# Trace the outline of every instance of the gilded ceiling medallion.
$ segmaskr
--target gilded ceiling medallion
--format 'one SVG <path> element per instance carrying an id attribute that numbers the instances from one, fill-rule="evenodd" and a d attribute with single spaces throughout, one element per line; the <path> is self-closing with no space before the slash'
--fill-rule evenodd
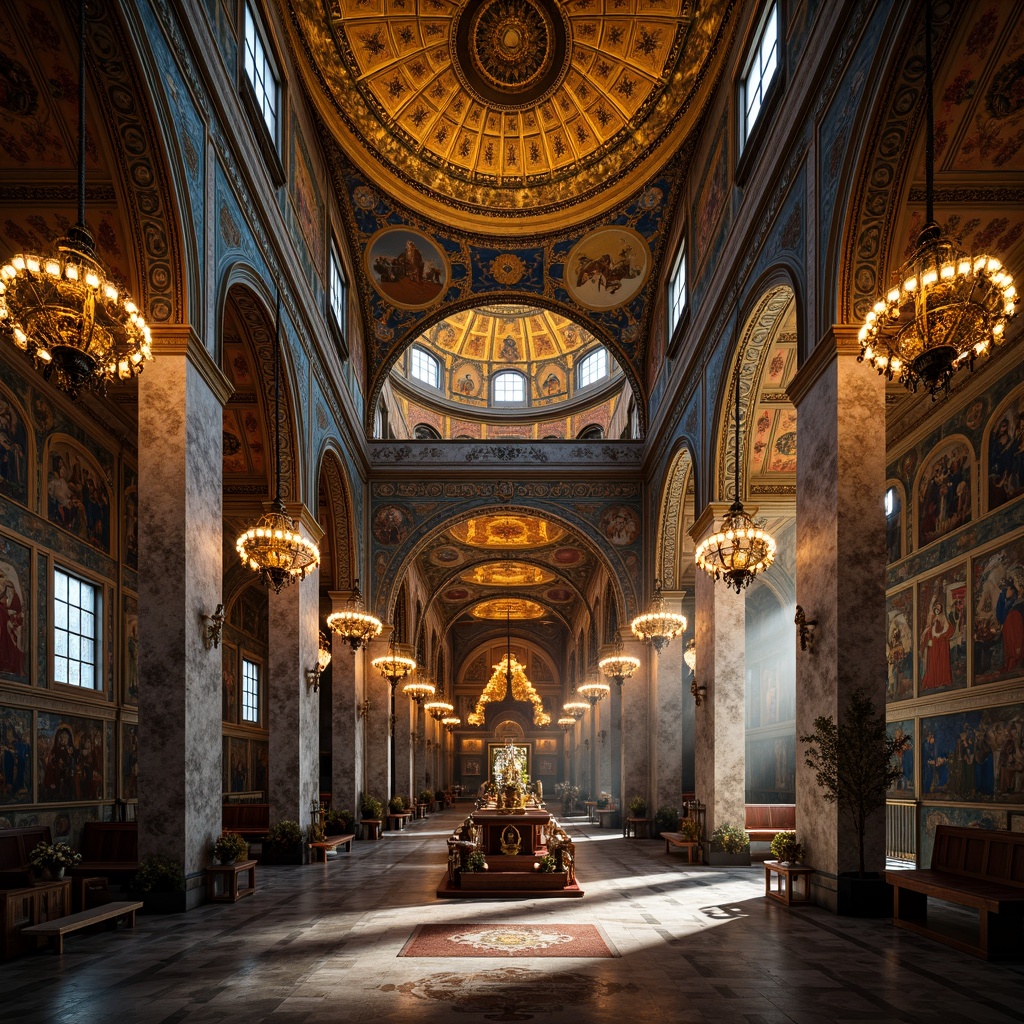
<path id="1" fill-rule="evenodd" d="M 461 581 L 482 586 L 509 587 L 520 587 L 547 584 L 555 580 L 555 574 L 528 563 L 510 561 L 488 563 L 476 566 L 460 575 Z"/>
<path id="2" fill-rule="evenodd" d="M 473 518 L 450 527 L 449 532 L 455 539 L 466 545 L 474 547 L 503 549 L 540 547 L 556 542 L 566 535 L 565 529 L 535 516 L 506 514 L 497 514 Z"/>
<path id="3" fill-rule="evenodd" d="M 522 278 L 526 270 L 526 264 L 518 255 L 506 253 L 498 256 L 490 263 L 490 271 L 493 278 L 500 284 L 508 286 L 517 284 Z"/>
<path id="4" fill-rule="evenodd" d="M 471 611 L 472 617 L 479 619 L 491 619 L 504 620 L 508 618 L 515 620 L 529 620 L 541 618 L 546 614 L 544 607 L 536 602 L 517 598 L 501 598 L 480 602 Z"/>

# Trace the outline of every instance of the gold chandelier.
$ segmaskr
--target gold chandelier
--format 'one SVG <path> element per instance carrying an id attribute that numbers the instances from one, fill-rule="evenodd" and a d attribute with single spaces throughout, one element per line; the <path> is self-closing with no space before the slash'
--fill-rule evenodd
<path id="1" fill-rule="evenodd" d="M 657 653 L 675 637 L 684 632 L 687 626 L 687 621 L 684 615 L 667 611 L 664 606 L 664 599 L 661 592 L 661 581 L 656 578 L 654 594 L 647 611 L 634 618 L 631 623 L 631 630 L 636 637 L 653 645 Z"/>
<path id="2" fill-rule="evenodd" d="M 453 715 L 455 709 L 453 704 L 446 699 L 445 686 L 442 679 L 440 687 L 434 699 L 428 702 L 424 706 L 425 710 L 436 721 L 443 723 L 445 718 Z"/>
<path id="3" fill-rule="evenodd" d="M 775 559 L 776 541 L 763 527 L 758 526 L 744 508 L 740 494 L 740 363 L 737 358 L 734 386 L 736 395 L 735 413 L 734 486 L 735 499 L 725 516 L 719 531 L 706 537 L 696 548 L 695 557 L 696 564 L 716 580 L 722 579 L 738 593 L 747 586 L 757 574 L 770 566 Z"/>
<path id="4" fill-rule="evenodd" d="M 362 597 L 359 587 L 359 580 L 355 579 L 353 591 L 344 608 L 327 616 L 327 627 L 347 641 L 354 653 L 381 634 L 383 625 L 379 619 L 364 610 Z"/>
<path id="5" fill-rule="evenodd" d="M 587 700 L 591 707 L 595 707 L 603 699 L 610 694 L 610 685 L 593 679 L 580 684 L 577 688 L 577 692 Z"/>
<path id="6" fill-rule="evenodd" d="M 78 221 L 56 245 L 56 251 L 50 255 L 18 254 L 0 268 L 0 330 L 19 348 L 28 353 L 45 377 L 74 399 L 85 388 L 104 394 L 109 380 L 129 380 L 142 371 L 143 363 L 152 359 L 150 328 L 131 299 L 109 280 L 96 254 L 94 241 L 85 223 L 85 2 L 79 1 L 79 26 Z"/>
<path id="7" fill-rule="evenodd" d="M 640 665 L 640 660 L 633 656 L 624 654 L 621 637 L 616 635 L 613 653 L 601 659 L 598 664 L 599 669 L 607 676 L 615 681 L 620 688 L 625 680 L 631 677 Z"/>
<path id="8" fill-rule="evenodd" d="M 411 655 L 411 649 L 406 645 L 396 643 L 393 629 L 389 639 L 387 654 L 383 656 L 373 659 L 370 664 L 389 682 L 393 693 L 399 680 L 407 676 L 416 670 L 417 662 Z"/>
<path id="9" fill-rule="evenodd" d="M 963 366 L 972 371 L 975 359 L 989 353 L 992 346 L 1003 342 L 1006 321 L 1015 314 L 1016 294 L 1013 279 L 998 259 L 987 255 L 969 256 L 949 237 L 943 234 L 934 217 L 934 136 L 931 2 L 925 8 L 926 174 L 926 222 L 911 257 L 896 271 L 892 288 L 868 312 L 859 333 L 860 357 L 891 381 L 895 379 L 913 393 L 921 385 L 934 397 L 940 392 L 948 393 L 952 375 Z"/>
<path id="10" fill-rule="evenodd" d="M 242 565 L 259 574 L 259 581 L 279 594 L 283 587 L 301 579 L 319 564 L 320 556 L 317 545 L 301 534 L 296 523 L 288 515 L 281 494 L 280 405 L 280 293 L 278 293 L 275 325 L 275 405 L 276 496 L 270 510 L 253 526 L 242 532 L 236 540 L 236 546 Z"/>
<path id="11" fill-rule="evenodd" d="M 567 714 L 562 716 L 558 719 L 556 724 L 562 727 L 564 732 L 568 732 L 571 728 L 575 726 L 577 719 L 573 716 Z"/>
<path id="12" fill-rule="evenodd" d="M 404 685 L 403 689 L 403 693 L 411 699 L 419 706 L 429 697 L 433 697 L 436 691 L 436 686 L 428 680 L 424 679 L 415 679 Z"/>
<path id="13" fill-rule="evenodd" d="M 461 723 L 461 717 L 454 715 L 450 715 L 441 719 L 441 723 L 449 734 L 453 732 Z"/>
<path id="14" fill-rule="evenodd" d="M 469 714 L 467 719 L 470 725 L 483 725 L 485 721 L 485 707 L 487 703 L 502 701 L 511 690 L 512 700 L 531 703 L 533 707 L 533 721 L 536 726 L 544 726 L 550 724 L 550 715 L 544 710 L 542 699 L 528 678 L 524 668 L 513 655 L 505 655 L 493 668 L 493 673 L 477 701 L 473 712 Z"/>
<path id="15" fill-rule="evenodd" d="M 575 699 L 571 699 L 563 704 L 563 711 L 577 721 L 590 707 L 588 702 Z"/>

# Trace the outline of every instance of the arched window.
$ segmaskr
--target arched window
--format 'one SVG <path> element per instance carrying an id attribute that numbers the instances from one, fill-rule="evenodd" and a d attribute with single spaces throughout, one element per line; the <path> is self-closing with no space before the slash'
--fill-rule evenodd
<path id="1" fill-rule="evenodd" d="M 886 490 L 885 498 L 887 560 L 892 563 L 901 557 L 901 505 L 900 494 L 896 487 L 890 487 Z"/>
<path id="2" fill-rule="evenodd" d="M 441 433 L 435 428 L 429 424 L 421 423 L 414 427 L 413 435 L 414 439 L 421 440 L 441 440 Z"/>
<path id="3" fill-rule="evenodd" d="M 587 354 L 577 365 L 577 388 L 584 388 L 607 377 L 609 373 L 609 367 L 608 354 L 606 349 L 599 347 Z"/>
<path id="4" fill-rule="evenodd" d="M 520 372 L 505 370 L 496 374 L 493 379 L 493 403 L 498 404 L 513 404 L 526 405 L 526 383 L 525 378 Z"/>
<path id="5" fill-rule="evenodd" d="M 604 429 L 599 425 L 595 424 L 591 424 L 580 431 L 576 438 L 583 440 L 599 440 L 604 439 Z"/>
<path id="6" fill-rule="evenodd" d="M 424 383 L 433 388 L 440 388 L 440 365 L 438 360 L 424 349 L 417 347 L 413 347 L 411 353 L 410 371 L 413 378 Z"/>

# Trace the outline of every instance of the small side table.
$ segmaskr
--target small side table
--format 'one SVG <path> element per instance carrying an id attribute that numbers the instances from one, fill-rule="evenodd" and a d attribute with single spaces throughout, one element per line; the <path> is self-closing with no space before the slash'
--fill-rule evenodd
<path id="1" fill-rule="evenodd" d="M 391 813 L 387 814 L 389 830 L 398 831 L 404 829 L 406 822 L 411 816 L 411 812 Z"/>
<path id="2" fill-rule="evenodd" d="M 645 839 L 649 838 L 650 832 L 650 826 L 652 819 L 647 817 L 634 817 L 630 816 L 625 819 L 624 837 L 629 838 L 641 838 Z"/>
<path id="3" fill-rule="evenodd" d="M 597 801 L 584 801 L 584 805 L 586 809 L 587 817 L 589 823 L 595 823 L 596 819 L 595 816 L 595 812 L 597 805 Z"/>
<path id="4" fill-rule="evenodd" d="M 415 804 L 416 814 L 416 818 L 420 819 L 428 817 L 429 804 L 419 802 Z"/>
<path id="5" fill-rule="evenodd" d="M 244 897 L 253 895 L 256 890 L 256 859 L 237 861 L 233 864 L 225 865 L 215 865 L 207 868 L 207 879 L 210 901 L 233 903 Z M 240 877 L 243 873 L 248 875 L 247 884 L 240 884 Z M 217 878 L 222 881 L 218 891 Z"/>
<path id="6" fill-rule="evenodd" d="M 784 865 L 777 861 L 768 860 L 764 862 L 765 872 L 765 895 L 787 906 L 810 904 L 810 876 L 815 872 L 812 867 L 801 865 Z M 802 893 L 796 892 L 794 888 L 799 878 L 803 878 Z M 777 887 L 774 891 L 771 886 L 771 879 L 773 874 L 777 876 Z"/>
<path id="7" fill-rule="evenodd" d="M 363 833 L 362 838 L 369 840 L 379 840 L 381 837 L 383 821 L 379 819 L 370 819 L 364 818 L 360 821 L 363 827 Z"/>

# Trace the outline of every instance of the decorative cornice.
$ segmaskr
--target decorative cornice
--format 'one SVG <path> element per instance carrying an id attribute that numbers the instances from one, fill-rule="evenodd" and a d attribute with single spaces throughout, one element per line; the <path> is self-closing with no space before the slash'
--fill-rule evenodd
<path id="1" fill-rule="evenodd" d="M 27 203 L 45 205 L 73 204 L 77 202 L 78 194 L 77 185 L 72 183 L 30 185 L 22 184 L 0 184 L 0 202 L 6 204 Z M 85 192 L 87 207 L 95 203 L 116 203 L 117 195 L 113 184 L 103 184 L 87 184 Z"/>
<path id="2" fill-rule="evenodd" d="M 786 393 L 798 410 L 801 403 L 824 373 L 840 357 L 857 357 L 860 353 L 860 347 L 857 339 L 858 328 L 847 325 L 834 325 L 819 342 L 789 383 Z"/>
<path id="3" fill-rule="evenodd" d="M 191 325 L 163 325 L 156 328 L 154 340 L 154 355 L 156 359 L 166 356 L 184 356 L 187 360 L 198 372 L 222 406 L 228 402 L 234 392 L 234 387 L 210 355 L 207 349 Z"/>
<path id="4" fill-rule="evenodd" d="M 368 448 L 371 465 L 375 468 L 388 466 L 459 465 L 489 466 L 494 465 L 594 465 L 639 466 L 644 451 L 640 442 L 583 442 L 568 440 L 560 441 L 495 443 L 479 442 L 369 442 Z"/>

